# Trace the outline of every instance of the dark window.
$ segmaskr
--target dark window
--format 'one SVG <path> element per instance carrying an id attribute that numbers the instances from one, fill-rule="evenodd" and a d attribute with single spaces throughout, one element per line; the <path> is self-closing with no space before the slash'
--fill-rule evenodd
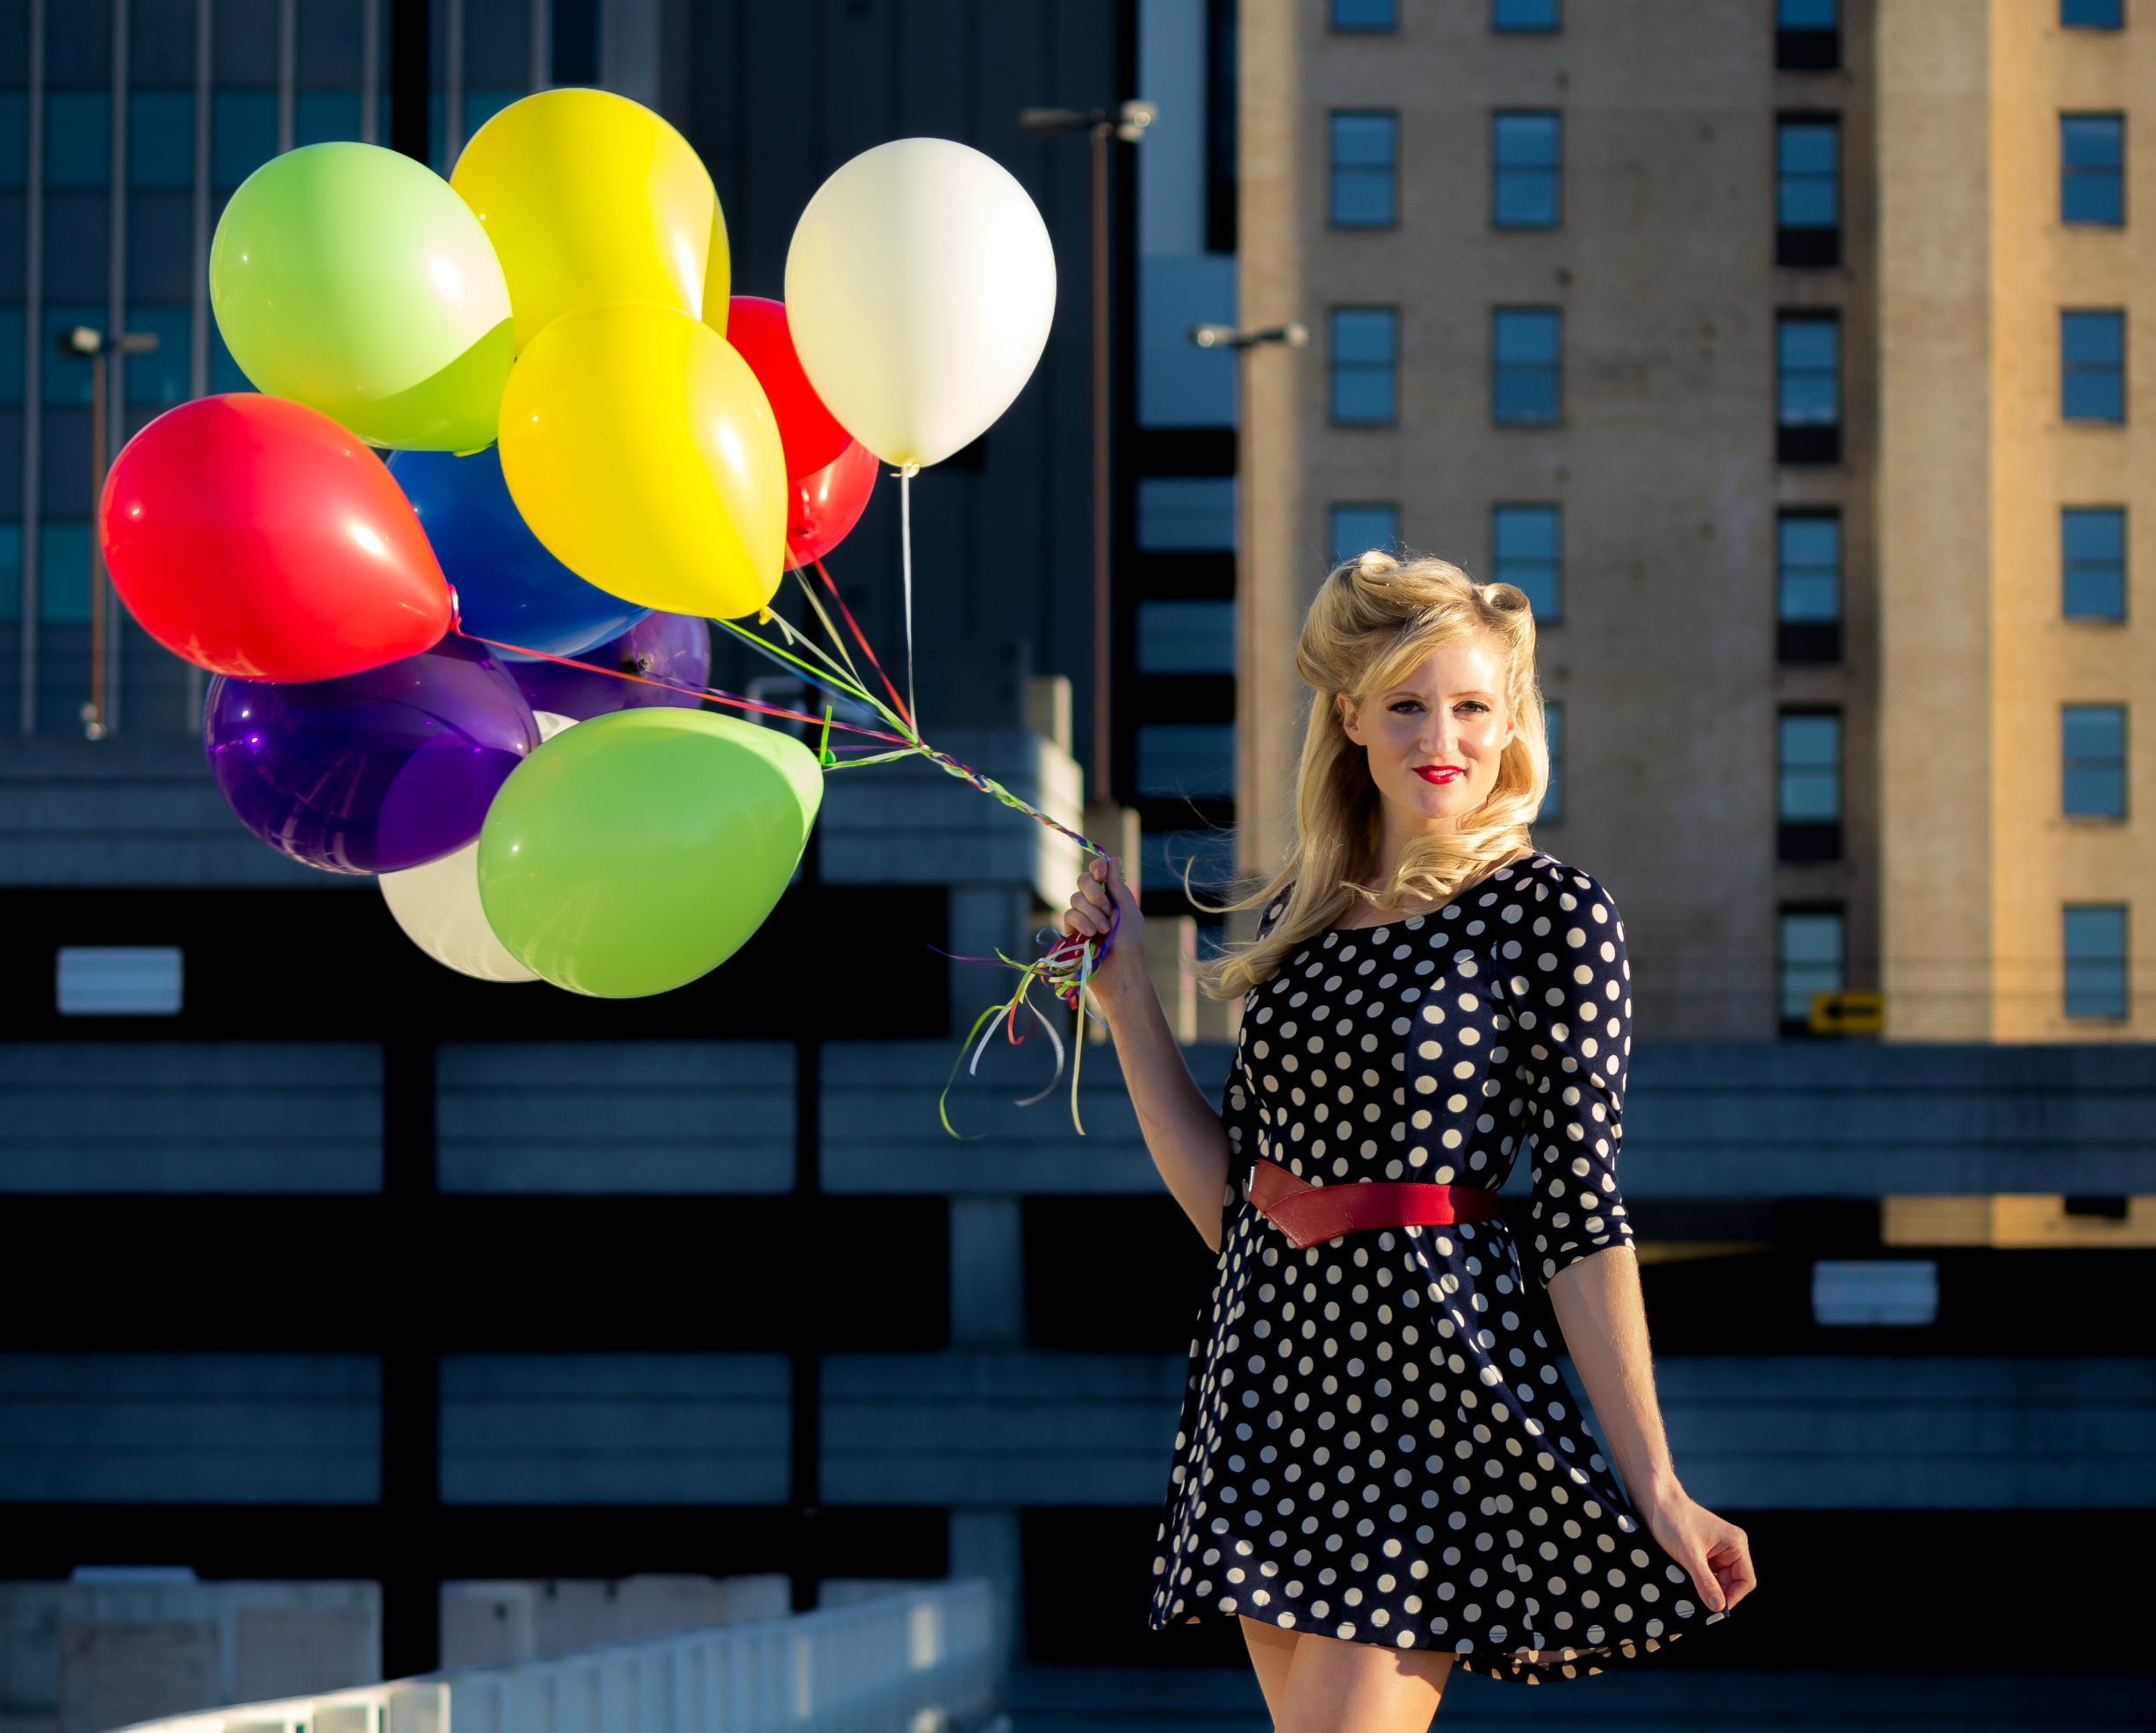
<path id="1" fill-rule="evenodd" d="M 192 188 L 195 153 L 194 95 L 191 90 L 137 90 L 128 97 L 128 183 L 137 188 Z"/>
<path id="2" fill-rule="evenodd" d="M 1330 28 L 1337 32 L 1392 32 L 1398 28 L 1397 0 L 1331 0 L 1330 13 Z"/>
<path id="3" fill-rule="evenodd" d="M 1559 422 L 1561 410 L 1561 310 L 1554 307 L 1501 307 L 1493 310 L 1492 344 L 1492 416 L 1494 424 L 1510 426 L 1547 426 Z"/>
<path id="4" fill-rule="evenodd" d="M 1335 110 L 1330 115 L 1330 221 L 1333 227 L 1344 228 L 1390 228 L 1397 224 L 1398 116 L 1395 110 Z"/>
<path id="5" fill-rule="evenodd" d="M 2060 331 L 2062 415 L 2066 420 L 2122 422 L 2125 420 L 2125 315 L 2123 310 L 2062 310 Z"/>
<path id="6" fill-rule="evenodd" d="M 1799 72 L 1835 70 L 1841 66 L 1838 0 L 1777 0 L 1776 14 L 1775 65 L 1778 70 Z"/>
<path id="7" fill-rule="evenodd" d="M 1328 511 L 1331 563 L 1337 565 L 1373 549 L 1397 553 L 1399 538 L 1399 507 L 1392 502 L 1353 502 L 1331 503 Z"/>
<path id="8" fill-rule="evenodd" d="M 47 188 L 103 189 L 112 179 L 112 102 L 105 91 L 54 90 L 46 94 L 44 178 Z"/>
<path id="9" fill-rule="evenodd" d="M 1808 309 L 1777 314 L 1777 461 L 1787 464 L 1837 463 L 1841 459 L 1840 322 L 1838 312 Z"/>
<path id="10" fill-rule="evenodd" d="M 1136 791 L 1142 795 L 1166 798 L 1191 797 L 1232 798 L 1235 792 L 1235 729 L 1232 723 L 1144 723 L 1136 729 Z"/>
<path id="11" fill-rule="evenodd" d="M 219 90 L 212 97 L 212 176 L 217 190 L 228 191 L 237 187 L 256 169 L 278 153 L 278 97 L 274 92 Z"/>
<path id="12" fill-rule="evenodd" d="M 1842 651 L 1842 521 L 1836 508 L 1786 509 L 1778 515 L 1777 557 L 1777 655 L 1782 663 L 1829 663 L 1840 661 Z"/>
<path id="13" fill-rule="evenodd" d="M 2061 113 L 2059 117 L 2060 162 L 2060 220 L 2065 223 L 2121 227 L 2124 221 L 2124 116 L 2120 113 Z"/>
<path id="14" fill-rule="evenodd" d="M 1792 863 L 1838 860 L 1842 855 L 1842 718 L 1837 711 L 1784 711 L 1777 718 L 1777 783 L 1778 859 Z"/>
<path id="15" fill-rule="evenodd" d="M 1835 905 L 1783 908 L 1778 916 L 1777 978 L 1781 1032 L 1786 1035 L 1809 1034 L 1813 995 L 1845 990 L 1845 913 Z"/>
<path id="16" fill-rule="evenodd" d="M 1831 113 L 1781 116 L 1777 126 L 1777 264 L 1784 267 L 1834 266 L 1841 264 L 1839 199 L 1839 117 Z"/>
<path id="17" fill-rule="evenodd" d="M 1563 819 L 1563 782 L 1565 704 L 1561 701 L 1545 701 L 1545 724 L 1549 761 L 1549 780 L 1543 800 L 1536 814 L 1535 822 L 1557 822 Z"/>
<path id="18" fill-rule="evenodd" d="M 2066 905 L 2063 909 L 2064 1014 L 2067 1015 L 2124 1019 L 2128 1014 L 2127 950 L 2127 908 L 2124 904 Z"/>
<path id="19" fill-rule="evenodd" d="M 1561 0 L 1491 0 L 1491 29 L 1496 32 L 1543 33 L 1556 32 L 1561 26 Z"/>
<path id="20" fill-rule="evenodd" d="M 1561 119 L 1555 111 L 1499 111 L 1492 114 L 1491 143 L 1492 180 L 1491 206 L 1492 226 L 1502 228 L 1545 228 L 1556 227 L 1561 220 Z"/>
<path id="21" fill-rule="evenodd" d="M 1387 425 L 1397 421 L 1398 309 L 1395 307 L 1336 307 L 1330 311 L 1330 412 L 1333 423 L 1345 425 Z"/>
<path id="22" fill-rule="evenodd" d="M 132 306 L 126 312 L 126 329 L 131 334 L 155 335 L 159 342 L 154 352 L 123 357 L 126 375 L 125 401 L 130 405 L 162 408 L 177 404 L 190 396 L 192 309 L 186 305 Z"/>
<path id="23" fill-rule="evenodd" d="M 1561 508 L 1553 504 L 1499 504 L 1492 507 L 1490 581 L 1512 584 L 1527 596 L 1538 624 L 1547 624 L 1560 613 L 1561 558 Z"/>
<path id="24" fill-rule="evenodd" d="M 2068 704 L 2061 707 L 2062 815 L 2124 819 L 2127 815 L 2127 710 L 2124 704 Z"/>
<path id="25" fill-rule="evenodd" d="M 2123 27 L 2123 0 L 2060 0 L 2059 20 L 2062 26 L 2071 28 L 2117 29 Z"/>
<path id="26" fill-rule="evenodd" d="M 2065 617 L 2123 620 L 2125 614 L 2126 582 L 2126 511 L 2122 507 L 2067 507 L 2061 509 L 2062 610 Z"/>
<path id="27" fill-rule="evenodd" d="M 1230 600 L 1143 599 L 1137 604 L 1136 661 L 1140 672 L 1150 674 L 1235 674 L 1234 602 Z"/>

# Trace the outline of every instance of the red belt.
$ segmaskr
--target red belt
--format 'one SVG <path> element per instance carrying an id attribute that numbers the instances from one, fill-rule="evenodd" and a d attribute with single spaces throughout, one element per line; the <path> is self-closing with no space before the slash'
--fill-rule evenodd
<path id="1" fill-rule="evenodd" d="M 1358 1230 L 1410 1225 L 1438 1225 L 1489 1219 L 1501 1214 L 1499 1194 L 1483 1188 L 1424 1182 L 1352 1182 L 1314 1188 L 1278 1163 L 1260 1158 L 1254 1162 L 1248 1195 L 1251 1202 L 1299 1249 Z"/>

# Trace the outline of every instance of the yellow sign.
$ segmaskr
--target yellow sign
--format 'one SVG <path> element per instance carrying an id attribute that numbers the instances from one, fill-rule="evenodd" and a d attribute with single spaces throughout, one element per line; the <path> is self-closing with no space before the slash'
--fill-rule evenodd
<path id="1" fill-rule="evenodd" d="M 1878 1034 L 1884 1029 L 1884 994 L 1878 992 L 1818 992 L 1810 998 L 1809 1029 L 1814 1034 Z"/>

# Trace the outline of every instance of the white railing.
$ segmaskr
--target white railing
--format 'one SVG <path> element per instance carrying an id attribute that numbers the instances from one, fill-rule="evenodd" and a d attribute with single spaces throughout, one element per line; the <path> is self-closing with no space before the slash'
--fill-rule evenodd
<path id="1" fill-rule="evenodd" d="M 603 1645 L 544 1659 L 463 1669 L 307 1697 L 238 1706 L 137 1723 L 125 1733 L 968 1733 L 988 1725 L 998 1697 L 995 1591 L 986 1579 L 970 1579 L 792 1616 Z"/>

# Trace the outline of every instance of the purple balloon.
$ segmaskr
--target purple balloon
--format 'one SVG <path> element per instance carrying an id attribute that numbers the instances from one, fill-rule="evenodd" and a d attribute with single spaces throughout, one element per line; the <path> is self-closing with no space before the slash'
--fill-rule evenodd
<path id="1" fill-rule="evenodd" d="M 710 629 L 703 617 L 653 611 L 622 635 L 578 655 L 577 660 L 696 689 L 709 684 L 710 661 Z M 641 682 L 591 673 L 551 661 L 508 661 L 508 671 L 532 709 L 557 713 L 580 721 L 613 711 L 654 706 L 699 709 L 700 698 Z"/>
<path id="2" fill-rule="evenodd" d="M 445 856 L 477 838 L 495 791 L 540 741 L 532 712 L 501 660 L 486 647 L 451 634 L 427 651 L 347 676 L 312 682 L 265 682 L 218 675 L 208 684 L 204 723 L 206 752 L 220 791 L 245 825 L 270 846 L 305 864 L 336 873 L 369 874 L 402 870 Z"/>

